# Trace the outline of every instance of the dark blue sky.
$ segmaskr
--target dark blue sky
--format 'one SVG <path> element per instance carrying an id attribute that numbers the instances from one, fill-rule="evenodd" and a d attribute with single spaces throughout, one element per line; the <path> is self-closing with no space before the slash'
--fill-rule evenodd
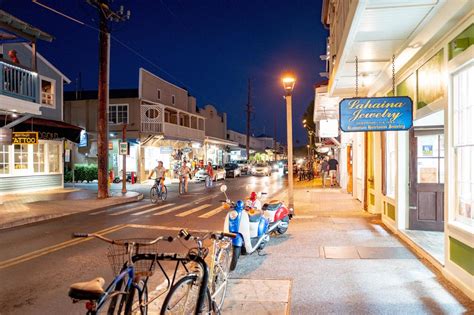
<path id="1" fill-rule="evenodd" d="M 252 132 L 257 135 L 264 132 L 273 136 L 273 114 L 277 115 L 277 139 L 286 141 L 285 108 L 279 76 L 286 69 L 293 70 L 298 77 L 293 100 L 293 115 L 295 138 L 303 143 L 307 140 L 301 124 L 301 116 L 314 96 L 313 84 L 320 81 L 319 72 L 324 71 L 324 64 L 318 57 L 325 52 L 325 40 L 327 33 L 321 23 L 321 0 L 284 1 L 240 0 L 193 1 L 189 0 L 115 0 L 113 6 L 122 4 L 133 12 L 129 21 L 114 25 L 113 36 L 152 62 L 147 61 L 112 39 L 110 88 L 129 88 L 138 86 L 138 68 L 142 67 L 178 85 L 185 87 L 196 97 L 199 107 L 209 103 L 228 113 L 228 128 L 243 132 L 245 128 L 245 117 L 244 108 L 247 98 L 247 78 L 252 78 L 252 100 L 255 110 Z M 56 37 L 53 43 L 40 42 L 38 50 L 73 81 L 66 89 L 74 91 L 77 74 L 82 72 L 82 85 L 84 89 L 96 89 L 98 73 L 98 33 L 94 29 L 71 21 L 49 11 L 27 0 L 0 0 L 0 8 Z M 95 11 L 83 0 L 38 0 L 94 27 L 97 26 Z"/>

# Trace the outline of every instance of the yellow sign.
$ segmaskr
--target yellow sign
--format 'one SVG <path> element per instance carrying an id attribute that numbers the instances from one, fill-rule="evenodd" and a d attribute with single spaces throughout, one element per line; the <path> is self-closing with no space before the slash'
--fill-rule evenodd
<path id="1" fill-rule="evenodd" d="M 12 135 L 12 144 L 37 144 L 38 142 L 38 132 L 13 132 Z"/>

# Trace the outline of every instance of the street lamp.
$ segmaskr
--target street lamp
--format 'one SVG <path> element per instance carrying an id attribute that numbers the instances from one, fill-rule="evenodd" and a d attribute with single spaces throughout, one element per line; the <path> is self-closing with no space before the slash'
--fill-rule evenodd
<path id="1" fill-rule="evenodd" d="M 293 149 L 292 126 L 292 94 L 296 80 L 295 76 L 291 74 L 285 74 L 282 78 L 282 82 L 285 92 L 285 96 L 287 112 L 287 148 L 288 170 L 288 204 L 290 208 L 294 208 L 293 195 Z"/>

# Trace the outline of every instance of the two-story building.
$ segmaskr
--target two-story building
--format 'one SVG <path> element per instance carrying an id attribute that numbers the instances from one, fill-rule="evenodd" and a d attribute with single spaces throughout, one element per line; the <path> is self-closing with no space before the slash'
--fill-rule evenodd
<path id="1" fill-rule="evenodd" d="M 81 129 L 62 122 L 63 116 L 63 85 L 71 81 L 36 50 L 39 41 L 52 42 L 52 36 L 5 12 L 0 9 L 0 193 L 19 192 L 30 190 L 46 189 L 63 187 L 63 156 L 65 151 L 69 158 L 68 143 L 73 142 L 78 142 Z"/>
<path id="2" fill-rule="evenodd" d="M 409 96 L 413 102 L 413 127 L 408 131 L 346 133 L 342 135 L 341 155 L 345 160 L 339 169 L 347 174 L 346 181 L 354 197 L 360 200 L 368 212 L 380 213 L 385 225 L 407 242 L 419 253 L 441 271 L 443 275 L 470 297 L 474 298 L 474 165 L 474 139 L 472 129 L 474 105 L 474 15 L 472 1 L 447 0 L 443 1 L 417 0 L 410 1 L 352 0 L 324 0 L 321 20 L 329 29 L 326 56 L 329 80 L 325 93 L 330 97 L 354 97 L 357 88 L 360 97 Z M 328 105 L 338 111 L 337 102 L 322 99 L 315 109 Z M 316 120 L 323 119 L 315 113 Z"/>
<path id="3" fill-rule="evenodd" d="M 275 139 L 269 136 L 263 134 L 257 137 L 251 135 L 249 141 L 250 152 L 250 157 L 254 156 L 255 154 L 259 154 L 265 160 L 271 161 L 276 159 L 275 148 L 279 153 L 279 144 L 277 144 Z M 231 148 L 231 155 L 230 159 L 233 161 L 246 160 L 247 158 L 246 147 L 247 136 L 245 134 L 232 130 L 227 130 L 227 139 L 237 143 L 238 147 Z"/>

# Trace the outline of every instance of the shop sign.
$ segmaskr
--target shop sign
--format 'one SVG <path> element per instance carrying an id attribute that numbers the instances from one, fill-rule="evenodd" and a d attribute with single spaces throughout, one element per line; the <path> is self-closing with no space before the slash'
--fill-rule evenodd
<path id="1" fill-rule="evenodd" d="M 409 130 L 413 124 L 413 105 L 412 100 L 408 97 L 404 96 L 402 97 L 384 97 L 362 98 L 351 98 L 343 99 L 339 104 L 339 117 L 341 130 L 348 132 L 383 131 Z"/>
<path id="2" fill-rule="evenodd" d="M 192 152 L 192 148 L 186 147 L 182 149 L 183 154 L 184 153 L 188 153 Z"/>
<path id="3" fill-rule="evenodd" d="M 71 151 L 70 149 L 66 149 L 65 151 L 64 158 L 64 162 L 68 163 L 71 162 L 71 158 L 70 160 L 71 155 Z"/>
<path id="4" fill-rule="evenodd" d="M 11 145 L 12 143 L 12 133 L 11 129 L 7 128 L 0 128 L 0 145 Z"/>
<path id="5" fill-rule="evenodd" d="M 38 142 L 38 132 L 13 132 L 12 135 L 12 144 L 37 144 Z"/>
<path id="6" fill-rule="evenodd" d="M 174 150 L 172 150 L 174 149 L 170 146 L 166 147 L 160 147 L 160 154 L 172 154 Z"/>
<path id="7" fill-rule="evenodd" d="M 87 147 L 88 145 L 88 135 L 86 131 L 84 130 L 82 130 L 80 134 L 79 142 L 78 147 Z"/>
<path id="8" fill-rule="evenodd" d="M 122 155 L 128 155 L 128 143 L 126 142 L 120 142 L 119 145 L 119 154 Z"/>
<path id="9" fill-rule="evenodd" d="M 327 138 L 336 137 L 339 135 L 339 128 L 337 119 L 326 119 L 328 120 L 323 120 L 319 121 L 319 137 L 323 138 Z"/>

